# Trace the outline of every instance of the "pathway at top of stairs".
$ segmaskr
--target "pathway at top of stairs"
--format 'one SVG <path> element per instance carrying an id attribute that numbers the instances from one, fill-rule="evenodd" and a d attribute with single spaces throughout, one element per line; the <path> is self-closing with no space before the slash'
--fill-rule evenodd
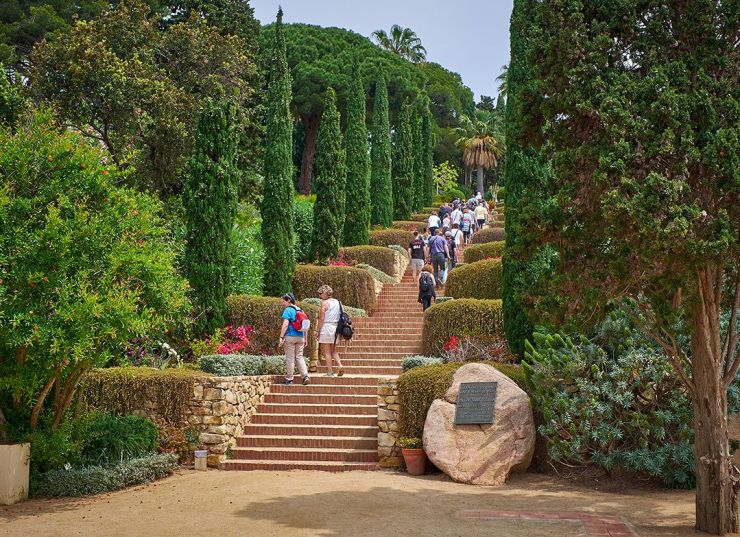
<path id="1" fill-rule="evenodd" d="M 417 302 L 418 292 L 410 267 L 399 284 L 384 286 L 379 296 L 376 309 L 370 317 L 353 319 L 355 334 L 348 346 L 340 345 L 340 356 L 345 372 L 344 377 L 325 377 L 326 366 L 320 364 L 318 372 L 312 374 L 310 385 L 302 386 L 298 375 L 293 385 L 279 385 L 280 377 L 276 377 L 274 385 L 232 450 L 232 458 L 221 465 L 226 470 L 289 470 L 298 469 L 332 471 L 376 470 L 378 460 L 377 390 L 379 377 L 400 375 L 402 358 L 421 353 L 423 316 L 421 305 Z"/>

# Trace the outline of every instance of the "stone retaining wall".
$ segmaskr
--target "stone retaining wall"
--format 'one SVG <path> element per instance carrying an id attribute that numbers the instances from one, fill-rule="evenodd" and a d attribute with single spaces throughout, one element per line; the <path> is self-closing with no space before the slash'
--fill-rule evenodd
<path id="1" fill-rule="evenodd" d="M 397 444 L 399 436 L 398 422 L 400 406 L 398 396 L 398 379 L 380 379 L 378 389 L 378 444 L 379 468 L 398 468 L 404 466 L 400 448 Z"/>

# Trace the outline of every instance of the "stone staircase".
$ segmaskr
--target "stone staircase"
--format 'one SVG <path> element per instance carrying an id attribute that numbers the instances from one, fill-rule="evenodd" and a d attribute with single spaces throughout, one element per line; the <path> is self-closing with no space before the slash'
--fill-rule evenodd
<path id="1" fill-rule="evenodd" d="M 399 284 L 384 286 L 378 298 L 378 306 L 371 317 L 352 319 L 356 334 L 346 347 L 343 343 L 339 352 L 345 372 L 344 377 L 325 377 L 326 366 L 320 364 L 318 372 L 312 374 L 311 384 L 302 386 L 298 375 L 293 385 L 281 385 L 278 376 L 270 391 L 233 449 L 231 459 L 221 464 L 224 470 L 292 470 L 296 469 L 329 471 L 376 470 L 378 459 L 377 390 L 379 377 L 400 375 L 403 356 L 421 353 L 423 319 L 421 305 L 417 302 L 418 290 L 409 269 Z"/>

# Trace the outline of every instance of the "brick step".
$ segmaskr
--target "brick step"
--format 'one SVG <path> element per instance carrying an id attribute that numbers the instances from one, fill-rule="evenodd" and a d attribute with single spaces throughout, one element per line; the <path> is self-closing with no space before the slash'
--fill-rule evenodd
<path id="1" fill-rule="evenodd" d="M 401 365 L 402 359 L 391 359 L 381 360 L 370 358 L 366 358 L 347 356 L 343 356 L 341 359 L 344 369 L 355 367 L 385 367 L 383 368 L 392 367 L 400 367 Z M 324 365 L 320 365 L 320 367 L 327 367 Z M 417 353 L 411 355 L 417 355 Z"/>
<path id="2" fill-rule="evenodd" d="M 342 449 L 377 450 L 378 446 L 377 437 L 355 437 L 333 436 L 326 437 L 316 436 L 306 436 L 292 435 L 288 436 L 272 435 L 250 435 L 237 438 L 237 447 L 244 448 L 284 448 L 288 447 L 322 449 Z"/>
<path id="3" fill-rule="evenodd" d="M 340 349 L 339 351 L 341 356 L 345 354 L 365 354 L 371 357 L 375 357 L 377 354 L 414 352 L 420 347 L 421 340 L 417 343 L 413 344 L 396 345 L 392 344 L 384 345 L 375 345 L 367 343 L 355 344 L 350 346 L 346 349 Z"/>
<path id="4" fill-rule="evenodd" d="M 361 336 L 368 335 L 372 335 L 383 336 L 384 340 L 386 335 L 391 340 L 395 340 L 400 338 L 417 336 L 421 337 L 421 332 L 419 327 L 400 328 L 396 328 L 391 331 L 384 329 L 370 326 L 370 325 L 355 328 L 354 336 L 352 341 Z M 420 328 L 424 328 L 422 324 Z"/>
<path id="5" fill-rule="evenodd" d="M 340 360 L 347 358 L 378 360 L 391 360 L 393 359 L 400 360 L 409 355 L 416 354 L 421 350 L 421 346 L 413 350 L 396 352 L 375 352 L 349 351 L 340 353 Z"/>
<path id="6" fill-rule="evenodd" d="M 377 404 L 377 395 L 347 395 L 325 394 L 281 393 L 270 393 L 265 396 L 264 404 L 283 404 L 334 405 L 370 405 Z"/>
<path id="7" fill-rule="evenodd" d="M 271 394 L 295 393 L 306 394 L 314 394 L 363 395 L 377 395 L 377 386 L 366 385 L 328 385 L 314 384 L 312 377 L 311 384 L 303 386 L 300 383 L 291 385 L 283 385 L 279 384 L 271 386 L 270 391 Z"/>
<path id="8" fill-rule="evenodd" d="M 399 364 L 397 367 L 361 366 L 344 367 L 345 375 L 349 374 L 368 375 L 393 376 L 399 376 L 402 372 L 399 360 Z M 319 366 L 319 373 L 323 373 L 327 371 L 326 366 Z"/>
<path id="9" fill-rule="evenodd" d="M 285 447 L 287 448 L 272 449 L 241 447 L 234 447 L 232 451 L 231 460 L 265 460 L 343 462 L 364 462 L 369 463 L 378 461 L 378 454 L 377 447 L 373 449 L 348 449 Z"/>
<path id="10" fill-rule="evenodd" d="M 320 414 L 324 413 L 328 414 L 347 415 L 377 415 L 377 399 L 375 405 L 359 404 L 331 404 L 317 405 L 313 406 L 305 403 L 262 403 L 257 406 L 257 412 L 267 414 Z"/>
<path id="11" fill-rule="evenodd" d="M 303 470 L 309 470 L 333 472 L 356 471 L 376 471 L 378 468 L 376 463 L 342 462 L 339 463 L 335 462 L 313 461 L 309 462 L 293 461 L 278 461 L 262 460 L 244 461 L 228 460 L 221 464 L 221 468 L 225 470 L 255 471 L 259 470 L 276 471 Z"/>
<path id="12" fill-rule="evenodd" d="M 252 418 L 252 423 L 257 424 L 290 425 L 323 425 L 364 426 L 377 426 L 377 413 L 370 415 L 347 415 L 325 414 L 298 414 L 257 413 Z"/>
<path id="13" fill-rule="evenodd" d="M 361 329 L 368 328 L 393 329 L 393 332 L 399 332 L 404 329 L 417 330 L 421 330 L 423 327 L 423 319 L 410 321 L 408 320 L 395 320 L 377 318 L 371 321 L 362 323 L 353 323 L 353 327 Z"/>
<path id="14" fill-rule="evenodd" d="M 254 436 L 264 436 L 268 435 L 285 436 L 301 436 L 330 437 L 337 436 L 342 437 L 367 438 L 376 441 L 379 430 L 377 426 L 326 425 L 271 424 L 257 424 L 251 423 L 246 426 L 244 431 L 245 435 Z M 241 439 L 247 436 L 241 436 L 236 438 L 238 446 Z"/>
<path id="15" fill-rule="evenodd" d="M 310 386 L 316 386 L 339 385 L 346 386 L 350 385 L 355 386 L 372 386 L 377 388 L 378 384 L 378 379 L 371 376 L 348 376 L 346 375 L 342 377 L 321 377 L 311 378 L 311 382 Z M 282 376 L 273 376 L 273 383 L 278 386 L 284 377 Z M 295 383 L 300 383 L 302 379 L 300 375 L 296 374 L 294 378 Z"/>

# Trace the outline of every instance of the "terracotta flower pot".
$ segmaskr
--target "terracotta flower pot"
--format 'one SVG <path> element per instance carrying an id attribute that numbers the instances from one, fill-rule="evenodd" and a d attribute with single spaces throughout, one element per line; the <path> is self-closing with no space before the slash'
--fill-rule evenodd
<path id="1" fill-rule="evenodd" d="M 422 449 L 412 449 L 404 448 L 402 451 L 408 474 L 413 475 L 423 475 L 425 472 L 427 457 L 425 451 Z"/>

